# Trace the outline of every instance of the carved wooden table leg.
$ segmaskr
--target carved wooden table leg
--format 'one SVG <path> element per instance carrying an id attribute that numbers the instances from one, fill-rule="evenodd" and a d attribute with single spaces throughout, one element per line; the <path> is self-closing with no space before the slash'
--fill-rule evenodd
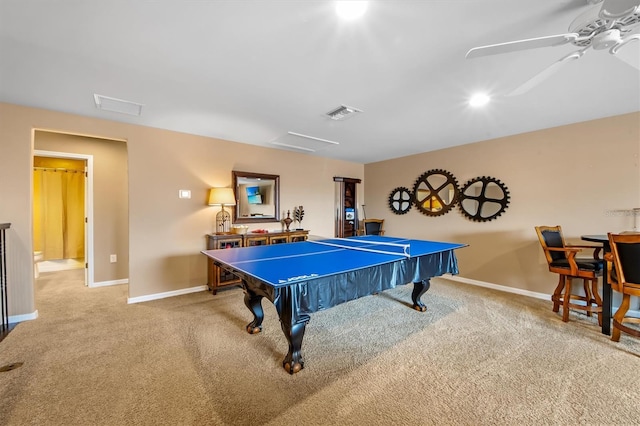
<path id="1" fill-rule="evenodd" d="M 290 326 L 286 326 L 284 321 L 281 322 L 283 331 L 289 343 L 289 350 L 287 355 L 283 361 L 283 368 L 292 375 L 304 368 L 304 363 L 301 350 L 301 347 L 306 325 L 306 322 L 297 323 Z"/>
<path id="2" fill-rule="evenodd" d="M 263 296 L 257 294 L 249 289 L 248 286 L 245 286 L 244 302 L 247 307 L 252 313 L 254 317 L 253 321 L 247 325 L 246 329 L 248 333 L 252 334 L 256 334 L 261 332 L 264 315 L 261 303 Z"/>
<path id="3" fill-rule="evenodd" d="M 304 368 L 304 363 L 301 348 L 306 325 L 310 319 L 309 315 L 299 313 L 299 287 L 293 286 L 281 289 L 280 299 L 276 306 L 280 317 L 281 327 L 287 340 L 289 345 L 289 349 L 287 354 L 283 361 L 283 368 L 291 374 L 295 374 Z"/>
<path id="4" fill-rule="evenodd" d="M 420 282 L 414 282 L 414 288 L 412 294 L 413 308 L 419 311 L 424 312 L 427 310 L 426 306 L 420 299 L 423 294 L 430 288 L 430 283 L 429 278 Z"/>

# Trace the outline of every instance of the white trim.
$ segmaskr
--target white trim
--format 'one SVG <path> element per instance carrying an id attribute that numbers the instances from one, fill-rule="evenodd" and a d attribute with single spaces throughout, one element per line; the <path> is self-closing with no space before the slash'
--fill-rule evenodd
<path id="1" fill-rule="evenodd" d="M 205 285 L 194 287 L 188 288 L 172 291 L 166 292 L 153 294 L 131 298 L 128 298 L 127 303 L 131 304 L 149 301 L 161 299 L 193 293 L 207 290 L 209 288 Z"/>
<path id="2" fill-rule="evenodd" d="M 635 318 L 640 318 L 640 312 L 639 310 L 629 309 L 626 314 L 626 316 L 637 317 Z M 617 311 L 617 307 L 613 307 L 612 310 L 612 316 Z"/>
<path id="3" fill-rule="evenodd" d="M 125 284 L 126 284 L 130 283 L 128 279 L 121 279 L 117 280 L 105 281 L 98 282 L 94 282 L 90 287 L 92 288 L 110 286 Z"/>
<path id="4" fill-rule="evenodd" d="M 472 285 L 488 288 L 504 292 L 522 295 L 538 299 L 550 301 L 551 299 L 551 294 L 546 294 L 500 285 L 465 278 L 448 274 L 444 274 L 442 277 L 450 280 Z M 627 316 L 640 317 L 640 310 L 629 309 L 626 314 Z M 612 317 L 619 307 L 614 305 L 612 308 Z"/>
<path id="5" fill-rule="evenodd" d="M 86 161 L 87 171 L 85 209 L 85 214 L 87 219 L 85 241 L 85 251 L 86 249 L 85 262 L 89 265 L 86 269 L 86 284 L 89 288 L 94 286 L 94 248 L 93 244 L 94 240 L 93 231 L 93 155 L 87 154 L 80 154 L 41 150 L 34 150 L 33 156 L 37 156 L 58 158 L 81 159 Z M 32 206 L 34 201 L 31 200 Z"/>
<path id="6" fill-rule="evenodd" d="M 492 289 L 504 292 L 517 294 L 535 298 L 545 300 L 551 300 L 551 295 L 542 293 L 534 292 L 517 288 L 490 283 L 466 278 L 452 275 L 446 274 L 441 277 L 451 280 L 473 285 Z"/>
<path id="7" fill-rule="evenodd" d="M 33 312 L 34 313 L 9 316 L 8 319 L 9 324 L 12 324 L 30 320 L 34 320 L 38 318 L 39 314 L 38 313 L 38 309 Z"/>

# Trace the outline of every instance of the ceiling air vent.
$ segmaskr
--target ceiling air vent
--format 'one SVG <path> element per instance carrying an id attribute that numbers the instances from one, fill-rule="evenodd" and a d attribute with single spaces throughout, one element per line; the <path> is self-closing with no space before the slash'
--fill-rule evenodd
<path id="1" fill-rule="evenodd" d="M 143 105 L 134 102 L 118 99 L 96 94 L 94 94 L 94 98 L 96 107 L 103 110 L 121 113 L 136 116 L 140 116 Z"/>
<path id="2" fill-rule="evenodd" d="M 270 143 L 281 147 L 310 153 L 327 148 L 339 145 L 339 142 L 328 140 L 293 132 L 288 132 L 288 133 L 273 140 Z"/>
<path id="3" fill-rule="evenodd" d="M 363 112 L 356 108 L 351 107 L 342 105 L 333 110 L 326 113 L 327 116 L 333 120 L 343 120 L 356 114 Z"/>

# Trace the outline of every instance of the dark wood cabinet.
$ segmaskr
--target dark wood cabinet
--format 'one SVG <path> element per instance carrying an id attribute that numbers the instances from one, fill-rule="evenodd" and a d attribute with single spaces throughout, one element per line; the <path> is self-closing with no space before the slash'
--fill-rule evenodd
<path id="1" fill-rule="evenodd" d="M 334 182 L 336 182 L 336 207 L 335 230 L 335 236 L 340 238 L 345 237 L 356 236 L 358 232 L 358 225 L 357 192 L 357 186 L 361 181 L 360 179 L 341 177 L 334 177 Z"/>
<path id="2" fill-rule="evenodd" d="M 269 244 L 269 239 L 268 234 L 252 234 L 248 236 L 245 236 L 243 246 L 247 247 L 265 245 Z"/>
<path id="3" fill-rule="evenodd" d="M 207 244 L 207 250 L 230 249 L 241 247 L 248 247 L 262 245 L 305 241 L 308 237 L 309 230 L 296 230 L 287 232 L 254 233 L 242 234 L 227 233 L 211 234 L 206 234 Z M 241 280 L 236 276 L 216 266 L 213 262 L 211 258 L 207 257 L 207 286 L 215 296 L 218 288 L 233 285 L 241 285 Z"/>
<path id="4" fill-rule="evenodd" d="M 229 272 L 215 266 L 209 257 L 208 259 L 207 276 L 207 286 L 215 295 L 218 287 L 230 285 L 237 285 L 241 283 L 241 280 L 237 277 Z M 243 235 L 237 234 L 209 234 L 207 237 L 207 250 L 230 249 L 242 247 L 244 242 Z"/>
<path id="5" fill-rule="evenodd" d="M 285 235 L 273 235 L 269 237 L 269 244 L 280 244 L 289 242 L 289 237 Z"/>

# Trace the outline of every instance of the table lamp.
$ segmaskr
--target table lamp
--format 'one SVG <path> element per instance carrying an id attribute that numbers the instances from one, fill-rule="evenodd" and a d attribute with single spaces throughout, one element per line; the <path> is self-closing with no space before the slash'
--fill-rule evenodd
<path id="1" fill-rule="evenodd" d="M 211 188 L 210 191 L 208 205 L 220 205 L 222 210 L 216 214 L 216 232 L 230 232 L 231 215 L 223 208 L 226 206 L 234 206 L 236 205 L 233 188 Z"/>

